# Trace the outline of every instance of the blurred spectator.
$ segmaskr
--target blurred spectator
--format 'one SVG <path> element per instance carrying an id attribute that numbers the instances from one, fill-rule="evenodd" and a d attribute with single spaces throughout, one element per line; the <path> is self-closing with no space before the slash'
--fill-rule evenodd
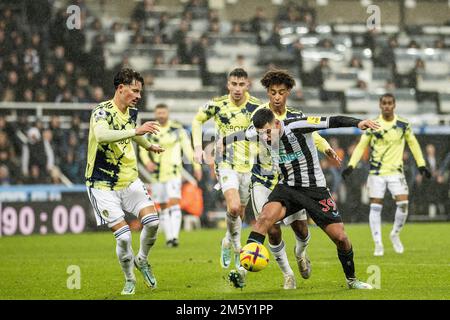
<path id="1" fill-rule="evenodd" d="M 443 39 L 438 39 L 434 41 L 434 48 L 437 49 L 445 49 L 446 47 L 445 43 Z"/>
<path id="2" fill-rule="evenodd" d="M 51 18 L 51 6 L 50 1 L 46 0 L 35 0 L 33 1 L 26 1 L 25 10 L 26 8 L 26 14 L 27 20 L 31 30 L 44 30 L 48 24 Z"/>
<path id="3" fill-rule="evenodd" d="M 276 47 L 279 51 L 280 50 L 282 49 L 280 32 L 281 30 L 281 26 L 279 23 L 275 23 L 273 26 L 272 31 L 270 36 L 264 45 Z"/>
<path id="4" fill-rule="evenodd" d="M 10 168 L 11 168 L 15 167 L 18 163 L 15 153 L 14 148 L 10 141 L 8 140 L 8 136 L 6 132 L 0 131 L 0 163 L 1 165 L 5 165 Z"/>
<path id="5" fill-rule="evenodd" d="M 232 22 L 232 26 L 231 30 L 230 35 L 234 35 L 238 34 L 242 32 L 242 27 L 240 22 L 238 21 L 234 21 Z"/>
<path id="6" fill-rule="evenodd" d="M 398 43 L 396 38 L 395 37 L 391 37 L 388 42 L 388 45 L 382 49 L 379 53 L 375 53 L 376 55 L 375 66 L 384 67 L 385 67 L 389 68 L 392 72 L 396 72 L 395 52 L 393 51 L 398 47 Z"/>
<path id="7" fill-rule="evenodd" d="M 186 37 L 187 37 L 187 33 L 189 30 L 189 22 L 188 22 L 185 20 L 181 20 L 179 27 L 173 34 L 172 39 L 172 43 L 178 45 L 183 42 Z"/>
<path id="8" fill-rule="evenodd" d="M 363 69 L 363 65 L 360 59 L 356 57 L 352 57 L 350 61 L 348 66 L 349 68 L 358 69 Z"/>
<path id="9" fill-rule="evenodd" d="M 298 40 L 297 40 L 293 43 L 292 48 L 293 53 L 294 57 L 294 61 L 297 67 L 298 75 L 300 76 L 302 75 L 304 70 L 303 67 L 303 51 L 304 47 L 299 38 Z"/>
<path id="10" fill-rule="evenodd" d="M 188 12 L 191 13 L 192 19 L 197 19 L 206 18 L 208 13 L 208 1 L 206 0 L 188 0 L 185 5 L 184 9 L 184 13 Z"/>
<path id="11" fill-rule="evenodd" d="M 153 0 L 145 0 L 141 2 L 138 2 L 133 10 L 131 17 L 132 19 L 137 21 L 140 24 L 145 25 L 149 19 L 158 17 L 158 13 L 155 10 L 155 1 Z"/>
<path id="12" fill-rule="evenodd" d="M 391 79 L 387 79 L 389 80 L 386 80 L 386 82 L 384 86 L 384 89 L 388 92 L 392 93 L 396 90 L 396 86 L 395 82 Z"/>
<path id="13" fill-rule="evenodd" d="M 49 169 L 53 168 L 54 164 L 54 155 L 53 150 L 50 144 L 51 142 L 51 132 L 46 130 L 45 138 L 42 138 L 39 129 L 35 127 L 31 127 L 27 133 L 28 143 L 23 146 L 21 165 L 22 163 L 22 172 L 25 177 L 30 177 L 33 181 L 37 179 L 39 180 L 47 174 Z"/>
<path id="14" fill-rule="evenodd" d="M 413 49 L 420 49 L 420 45 L 416 42 L 418 41 L 413 40 L 412 39 L 408 45 L 408 48 Z"/>
<path id="15" fill-rule="evenodd" d="M 22 101 L 25 102 L 30 103 L 34 101 L 34 94 L 32 89 L 28 88 L 27 87 L 24 91 Z"/>
<path id="16" fill-rule="evenodd" d="M 356 83 L 356 88 L 357 88 L 361 90 L 366 91 L 368 90 L 368 86 L 367 82 L 361 79 L 358 79 Z"/>
<path id="17" fill-rule="evenodd" d="M 209 85 L 211 80 L 209 74 L 207 64 L 207 51 L 209 44 L 208 36 L 205 34 L 200 37 L 199 41 L 194 44 L 191 51 L 192 63 L 198 65 L 200 70 L 200 76 L 202 80 L 202 85 L 205 86 Z"/>
<path id="18" fill-rule="evenodd" d="M 255 11 L 255 13 L 253 17 L 249 22 L 250 26 L 250 32 L 256 35 L 257 37 L 257 43 L 258 45 L 262 45 L 262 34 L 264 31 L 264 25 L 266 21 L 266 20 L 263 7 L 257 7 Z"/>
<path id="19" fill-rule="evenodd" d="M 59 46 L 56 46 L 53 52 L 53 56 L 51 59 L 53 67 L 54 65 L 54 70 L 58 73 L 62 72 L 64 71 L 65 59 L 66 59 L 65 54 L 65 48 L 61 45 L 57 45 Z"/>
<path id="20" fill-rule="evenodd" d="M 312 71 L 309 76 L 307 81 L 302 80 L 303 85 L 314 87 L 321 89 L 323 89 L 325 78 L 327 73 L 331 70 L 329 66 L 329 59 L 327 58 L 322 58 L 319 63 Z"/>
<path id="21" fill-rule="evenodd" d="M 7 165 L 1 164 L 0 165 L 0 186 L 4 186 L 11 185 L 13 182 L 10 176 L 9 170 Z"/>
<path id="22" fill-rule="evenodd" d="M 53 115 L 50 120 L 49 126 L 49 130 L 51 130 L 52 134 L 52 141 L 51 139 L 53 149 L 56 150 L 61 150 L 65 144 L 64 130 L 61 128 L 61 124 L 60 117 L 56 115 Z"/>
<path id="23" fill-rule="evenodd" d="M 83 157 L 82 152 L 85 151 L 81 148 L 80 143 L 75 132 L 72 131 L 68 137 L 68 145 L 64 148 L 64 152 L 62 156 L 62 161 L 60 166 L 62 172 L 71 182 L 76 183 L 83 183 L 84 177 L 83 179 L 84 172 L 81 172 L 83 168 L 81 164 L 83 163 L 85 157 Z"/>
<path id="24" fill-rule="evenodd" d="M 334 44 L 332 40 L 327 38 L 320 40 L 317 44 L 317 46 L 326 49 L 332 49 L 334 48 Z"/>
<path id="25" fill-rule="evenodd" d="M 415 61 L 415 65 L 413 69 L 409 72 L 408 77 L 408 87 L 417 89 L 418 82 L 419 78 L 425 74 L 425 64 L 423 60 L 419 58 Z"/>
<path id="26" fill-rule="evenodd" d="M 163 55 L 161 54 L 156 54 L 154 57 L 152 65 L 154 66 L 152 67 L 164 65 L 165 64 Z"/>
<path id="27" fill-rule="evenodd" d="M 209 33 L 213 35 L 219 36 L 221 32 L 221 28 L 220 23 L 218 20 L 214 20 L 210 22 L 208 28 Z"/>
<path id="28" fill-rule="evenodd" d="M 105 37 L 103 35 L 99 35 L 94 39 L 95 46 L 93 46 L 89 54 L 89 63 L 86 65 L 89 76 L 89 79 L 92 85 L 101 85 L 106 82 L 104 78 L 105 76 L 105 70 L 106 66 L 104 50 L 104 45 L 106 41 Z"/>
<path id="29" fill-rule="evenodd" d="M 25 69 L 29 69 L 33 71 L 33 73 L 39 73 L 40 71 L 40 58 L 38 54 L 37 50 L 31 47 L 28 47 L 25 51 L 23 61 Z"/>

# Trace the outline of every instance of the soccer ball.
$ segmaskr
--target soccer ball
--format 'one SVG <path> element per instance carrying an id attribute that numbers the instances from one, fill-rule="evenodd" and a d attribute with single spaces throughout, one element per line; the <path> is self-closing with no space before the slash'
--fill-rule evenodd
<path id="1" fill-rule="evenodd" d="M 261 244 L 253 242 L 245 245 L 240 252 L 240 263 L 242 267 L 249 271 L 253 272 L 257 272 L 262 270 L 268 265 L 269 261 L 269 253 L 265 246 Z"/>

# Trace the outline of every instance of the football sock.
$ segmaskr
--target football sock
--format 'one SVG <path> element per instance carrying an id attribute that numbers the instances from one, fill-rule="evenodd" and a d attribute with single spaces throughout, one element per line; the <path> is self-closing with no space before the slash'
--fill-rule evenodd
<path id="1" fill-rule="evenodd" d="M 170 208 L 170 216 L 172 227 L 172 234 L 173 238 L 178 239 L 181 227 L 182 220 L 182 216 L 181 209 L 179 205 L 175 205 L 171 207 Z"/>
<path id="2" fill-rule="evenodd" d="M 382 207 L 384 207 L 380 204 L 371 203 L 370 205 L 369 222 L 372 235 L 373 239 L 376 244 L 382 244 L 381 222 L 381 215 Z"/>
<path id="3" fill-rule="evenodd" d="M 262 244 L 264 244 L 265 237 L 264 235 L 254 231 L 250 231 L 252 232 L 250 233 L 246 244 L 254 242 Z"/>
<path id="4" fill-rule="evenodd" d="M 113 233 L 116 239 L 116 253 L 118 257 L 120 264 L 125 275 L 126 280 L 135 280 L 133 261 L 133 253 L 131 245 L 132 243 L 132 239 L 130 229 L 128 225 L 125 225 Z"/>
<path id="5" fill-rule="evenodd" d="M 144 216 L 141 220 L 143 227 L 140 236 L 140 247 L 138 255 L 138 259 L 146 261 L 148 256 L 149 251 L 154 244 L 156 240 L 159 223 L 159 219 L 157 214 L 151 214 Z"/>
<path id="6" fill-rule="evenodd" d="M 273 245 L 269 243 L 269 246 L 270 250 L 274 256 L 280 268 L 284 275 L 293 275 L 294 273 L 292 269 L 289 264 L 288 258 L 286 253 L 285 244 L 283 240 L 277 245 Z"/>
<path id="7" fill-rule="evenodd" d="M 170 209 L 168 208 L 164 209 L 161 212 L 160 218 L 162 227 L 163 230 L 165 235 L 166 241 L 169 241 L 173 239 L 173 231 L 170 214 Z"/>
<path id="8" fill-rule="evenodd" d="M 234 249 L 235 252 L 239 252 L 241 248 L 241 235 L 242 221 L 240 217 L 241 216 L 233 216 L 229 213 L 227 211 L 227 231 L 228 229 L 230 236 L 231 234 L 231 241 L 233 245 Z"/>
<path id="9" fill-rule="evenodd" d="M 347 279 L 354 279 L 355 277 L 355 267 L 353 259 L 354 254 L 352 249 L 351 247 L 349 251 L 348 251 L 337 249 L 338 255 L 338 257 L 342 265 L 345 275 Z"/>
<path id="10" fill-rule="evenodd" d="M 392 233 L 397 234 L 399 234 L 403 227 L 407 219 L 408 211 L 408 200 L 404 201 L 402 201 L 396 202 L 397 208 L 395 214 L 394 227 L 393 225 Z"/>
<path id="11" fill-rule="evenodd" d="M 311 234 L 308 229 L 308 234 L 306 238 L 307 239 L 302 239 L 296 235 L 295 234 L 296 242 L 296 256 L 301 257 L 306 249 L 309 243 L 311 236 Z"/>

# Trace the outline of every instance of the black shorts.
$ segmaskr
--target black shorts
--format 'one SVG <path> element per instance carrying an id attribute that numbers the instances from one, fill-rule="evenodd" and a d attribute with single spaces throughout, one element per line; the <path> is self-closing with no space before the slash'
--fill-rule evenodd
<path id="1" fill-rule="evenodd" d="M 338 211 L 337 206 L 329 191 L 329 189 L 325 187 L 295 187 L 282 184 L 277 184 L 269 196 L 267 203 L 272 202 L 280 202 L 286 209 L 286 216 L 292 215 L 300 210 L 305 209 L 318 226 L 323 227 L 333 223 L 341 223 L 342 219 Z"/>

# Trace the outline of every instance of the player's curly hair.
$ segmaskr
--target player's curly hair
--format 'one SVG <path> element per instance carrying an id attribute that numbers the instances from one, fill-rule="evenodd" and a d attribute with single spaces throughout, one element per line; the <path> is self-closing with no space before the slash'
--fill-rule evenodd
<path id="1" fill-rule="evenodd" d="M 292 89 L 295 85 L 295 81 L 293 77 L 289 74 L 287 70 L 272 69 L 265 73 L 265 74 L 261 80 L 261 84 L 268 90 L 270 86 L 275 85 L 282 85 L 282 84 L 286 85 L 286 86 L 288 90 Z"/>
<path id="2" fill-rule="evenodd" d="M 144 80 L 140 73 L 132 69 L 128 68 L 123 68 L 115 75 L 114 80 L 114 86 L 116 90 L 120 84 L 128 85 L 132 83 L 134 79 L 135 80 L 141 82 L 142 86 L 144 86 Z"/>

